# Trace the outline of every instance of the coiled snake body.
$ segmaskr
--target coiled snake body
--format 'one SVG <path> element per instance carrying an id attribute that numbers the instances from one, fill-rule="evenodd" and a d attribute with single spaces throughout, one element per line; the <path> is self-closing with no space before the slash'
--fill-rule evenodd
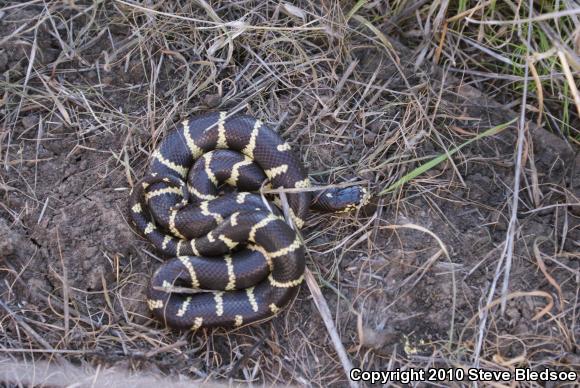
<path id="1" fill-rule="evenodd" d="M 238 326 L 272 317 L 295 296 L 303 279 L 305 265 L 303 245 L 297 234 L 285 221 L 277 207 L 255 193 L 266 179 L 275 188 L 308 188 L 310 183 L 299 161 L 292 153 L 289 145 L 259 120 L 249 116 L 238 115 L 230 117 L 223 111 L 196 116 L 185 121 L 166 136 L 153 156 L 148 175 L 135 185 L 130 196 L 129 213 L 134 226 L 165 256 L 173 257 L 160 266 L 153 275 L 148 293 L 148 304 L 154 316 L 172 328 L 197 330 L 202 327 Z M 326 211 L 339 211 L 364 204 L 367 199 L 366 191 L 358 186 L 316 193 L 315 206 Z M 291 217 L 295 226 L 302 228 L 313 198 L 309 191 L 287 193 Z M 222 186 L 236 188 L 219 196 Z"/>

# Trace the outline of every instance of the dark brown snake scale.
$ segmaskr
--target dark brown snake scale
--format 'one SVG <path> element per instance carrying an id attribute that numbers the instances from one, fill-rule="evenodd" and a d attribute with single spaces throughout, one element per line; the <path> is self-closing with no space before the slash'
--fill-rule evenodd
<path id="1" fill-rule="evenodd" d="M 148 293 L 148 303 L 153 315 L 169 327 L 196 330 L 202 327 L 239 326 L 271 317 L 290 302 L 298 292 L 305 268 L 304 248 L 298 235 L 286 222 L 274 204 L 256 194 L 266 179 L 273 188 L 308 188 L 310 183 L 299 160 L 292 153 L 289 145 L 259 120 L 249 116 L 239 115 L 228 117 L 225 112 L 214 112 L 187 119 L 166 135 L 153 155 L 148 174 L 133 188 L 129 201 L 129 215 L 136 229 L 155 246 L 159 253 L 170 258 L 154 272 Z M 362 205 L 367 201 L 366 191 L 359 186 L 315 192 L 313 207 L 326 211 L 339 211 Z M 287 194 L 291 218 L 296 228 L 301 228 L 313 201 L 310 191 Z"/>

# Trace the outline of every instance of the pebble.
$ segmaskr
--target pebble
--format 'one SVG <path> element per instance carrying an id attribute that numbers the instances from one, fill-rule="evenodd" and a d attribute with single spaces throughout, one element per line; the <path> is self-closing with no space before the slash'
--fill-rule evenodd
<path id="1" fill-rule="evenodd" d="M 7 68 L 8 62 L 8 55 L 5 50 L 1 50 L 0 53 L 0 72 L 4 72 Z"/>
<path id="2" fill-rule="evenodd" d="M 221 96 L 218 94 L 207 94 L 203 99 L 203 103 L 209 108 L 216 108 L 221 104 L 222 100 Z"/>
<path id="3" fill-rule="evenodd" d="M 571 203 L 577 203 L 580 199 L 580 188 L 579 188 L 575 190 L 574 189 L 573 195 L 569 195 L 568 198 L 569 198 L 568 202 Z M 570 204 L 569 209 L 572 214 L 576 216 L 580 216 L 580 204 L 575 204 L 577 205 L 571 205 Z"/>
<path id="4" fill-rule="evenodd" d="M 21 119 L 22 124 L 25 129 L 29 129 L 37 125 L 39 121 L 39 119 L 37 115 L 33 114 L 29 114 Z"/>
<path id="5" fill-rule="evenodd" d="M 364 136 L 364 142 L 366 146 L 370 146 L 374 145 L 375 139 L 376 141 L 377 135 L 374 133 L 366 133 Z"/>

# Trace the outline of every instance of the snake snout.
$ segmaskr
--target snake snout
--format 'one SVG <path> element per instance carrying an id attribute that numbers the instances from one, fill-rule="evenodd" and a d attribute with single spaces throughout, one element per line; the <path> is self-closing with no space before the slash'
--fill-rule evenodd
<path id="1" fill-rule="evenodd" d="M 312 206 L 319 210 L 327 212 L 346 212 L 358 209 L 368 204 L 370 199 L 370 194 L 366 188 L 359 186 L 350 186 L 348 187 L 327 189 L 316 194 Z"/>
<path id="2" fill-rule="evenodd" d="M 341 198 L 344 203 L 344 209 L 345 211 L 358 209 L 368 204 L 370 199 L 370 195 L 367 189 L 363 187 L 359 186 L 352 186 L 344 188 L 338 189 L 337 197 Z"/>

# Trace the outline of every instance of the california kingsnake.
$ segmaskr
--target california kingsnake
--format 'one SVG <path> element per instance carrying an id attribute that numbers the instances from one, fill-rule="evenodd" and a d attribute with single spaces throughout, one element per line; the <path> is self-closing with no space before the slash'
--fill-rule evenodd
<path id="1" fill-rule="evenodd" d="M 297 233 L 288 225 L 275 205 L 255 193 L 266 180 L 275 188 L 308 188 L 310 183 L 298 159 L 291 153 L 290 146 L 259 120 L 249 116 L 238 115 L 230 117 L 224 111 L 197 116 L 183 122 L 163 139 L 153 156 L 148 175 L 135 185 L 130 196 L 129 213 L 134 226 L 165 256 L 172 257 L 159 267 L 153 275 L 148 293 L 148 304 L 154 316 L 172 328 L 197 330 L 201 327 L 238 326 L 271 317 L 291 301 L 299 289 L 305 266 L 304 249 Z M 317 192 L 315 206 L 327 211 L 337 211 L 364 204 L 368 198 L 364 189 L 356 187 Z M 313 198 L 309 191 L 287 193 L 291 217 L 295 226 L 302 228 Z"/>

